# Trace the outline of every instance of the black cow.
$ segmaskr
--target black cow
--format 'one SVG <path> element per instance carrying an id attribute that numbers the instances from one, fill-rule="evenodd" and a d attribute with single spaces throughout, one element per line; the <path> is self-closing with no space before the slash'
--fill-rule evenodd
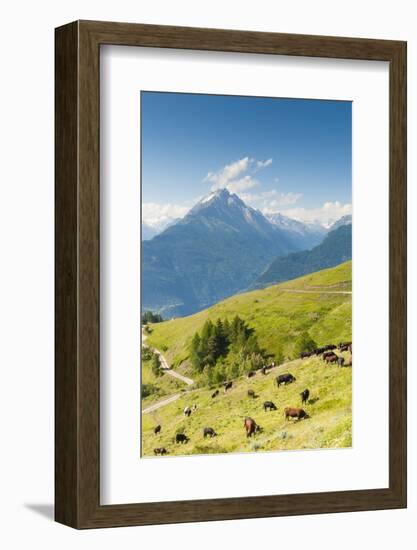
<path id="1" fill-rule="evenodd" d="M 312 353 L 310 352 L 302 352 L 300 355 L 300 359 L 308 358 L 311 357 Z"/>
<path id="2" fill-rule="evenodd" d="M 175 437 L 175 441 L 178 445 L 178 443 L 184 444 L 182 443 L 186 443 L 190 440 L 189 439 L 186 435 L 182 433 L 177 433 Z"/>
<path id="3" fill-rule="evenodd" d="M 205 427 L 203 430 L 203 435 L 205 439 L 208 436 L 210 436 L 210 438 L 217 436 L 217 434 L 214 430 L 213 428 L 209 427 Z"/>
<path id="4" fill-rule="evenodd" d="M 276 382 L 278 387 L 282 384 L 288 384 L 293 382 L 297 380 L 296 379 L 293 375 L 289 373 L 284 373 L 286 374 L 282 374 L 276 377 Z"/>
<path id="5" fill-rule="evenodd" d="M 256 375 L 256 371 L 249 371 L 247 374 L 247 378 L 250 378 L 255 376 Z"/>
<path id="6" fill-rule="evenodd" d="M 163 455 L 167 454 L 167 451 L 165 447 L 161 447 L 159 448 L 155 448 L 154 450 L 154 454 L 157 455 Z"/>
<path id="7" fill-rule="evenodd" d="M 330 351 L 338 348 L 337 347 L 337 346 L 333 344 L 330 344 L 325 346 L 326 351 Z"/>
<path id="8" fill-rule="evenodd" d="M 310 393 L 308 389 L 305 389 L 304 391 L 300 393 L 300 396 L 302 400 L 302 404 L 306 403 L 309 397 Z"/>
<path id="9" fill-rule="evenodd" d="M 219 395 L 219 391 L 218 389 L 210 396 L 213 398 L 217 397 Z"/>
<path id="10" fill-rule="evenodd" d="M 230 382 L 224 382 L 223 387 L 224 385 L 224 391 L 226 392 L 230 389 L 231 389 L 233 384 L 231 380 Z"/>
<path id="11" fill-rule="evenodd" d="M 160 433 L 161 431 L 161 425 L 159 425 L 155 427 L 154 430 L 154 434 L 156 435 Z"/>
<path id="12" fill-rule="evenodd" d="M 263 403 L 263 407 L 265 412 L 273 410 L 277 410 L 277 408 L 275 405 L 272 401 L 266 401 Z"/>
<path id="13" fill-rule="evenodd" d="M 249 389 L 247 392 L 248 397 L 255 398 L 256 396 L 255 391 L 253 389 Z"/>

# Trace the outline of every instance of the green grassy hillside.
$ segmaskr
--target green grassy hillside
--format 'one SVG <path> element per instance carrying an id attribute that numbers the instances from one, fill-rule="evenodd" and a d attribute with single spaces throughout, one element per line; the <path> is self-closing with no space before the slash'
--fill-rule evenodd
<path id="1" fill-rule="evenodd" d="M 153 456 L 153 448 L 165 447 L 170 455 L 201 454 L 235 452 L 350 447 L 352 443 L 351 416 L 351 369 L 325 365 L 321 358 L 314 358 L 293 361 L 275 368 L 265 375 L 258 372 L 255 377 L 248 379 L 242 377 L 234 381 L 232 389 L 226 394 L 221 388 L 218 398 L 212 398 L 213 389 L 199 389 L 187 391 L 180 399 L 151 413 L 142 415 L 142 456 Z M 310 402 L 303 407 L 311 417 L 298 421 L 284 419 L 284 406 L 301 406 L 300 392 L 307 388 L 310 390 Z M 243 424 L 245 416 L 251 416 L 262 427 L 262 431 L 247 439 Z M 294 383 L 278 388 L 275 382 L 277 374 L 291 372 L 297 378 Z M 175 433 L 186 433 L 190 440 L 187 444 L 174 444 Z M 272 400 L 279 410 L 265 413 L 262 406 L 265 400 Z M 204 439 L 202 431 L 204 427 L 213 427 L 218 437 Z M 188 418 L 183 415 L 184 407 L 197 404 L 197 410 Z M 247 397 L 247 391 L 250 387 L 258 395 L 255 399 Z M 163 427 L 160 435 L 154 435 L 153 428 L 159 424 Z"/>
<path id="2" fill-rule="evenodd" d="M 147 344 L 162 350 L 170 365 L 187 371 L 188 363 L 189 345 L 195 332 L 200 330 L 207 319 L 227 318 L 231 319 L 237 314 L 247 322 L 251 328 L 255 329 L 259 344 L 271 354 L 276 355 L 282 349 L 287 359 L 294 359 L 294 343 L 297 336 L 302 332 L 307 330 L 318 345 L 351 339 L 351 295 L 336 292 L 349 292 L 351 288 L 351 262 L 347 262 L 333 268 L 323 270 L 300 278 L 263 289 L 236 295 L 194 315 L 152 325 Z"/>

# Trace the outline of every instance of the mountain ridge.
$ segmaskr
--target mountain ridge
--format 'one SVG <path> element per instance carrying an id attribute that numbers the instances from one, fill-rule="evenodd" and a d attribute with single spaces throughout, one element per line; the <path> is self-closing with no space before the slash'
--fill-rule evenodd
<path id="1" fill-rule="evenodd" d="M 267 286 L 283 282 L 327 268 L 330 268 L 352 259 L 352 228 L 351 224 L 343 224 L 328 232 L 322 243 L 310 250 L 297 252 L 276 258 L 249 288 L 263 288 Z"/>
<path id="2" fill-rule="evenodd" d="M 210 305 L 245 288 L 261 273 L 274 257 L 301 249 L 283 230 L 269 222 L 261 212 L 248 206 L 236 195 L 222 189 L 200 201 L 179 221 L 148 241 L 142 243 L 142 308 L 161 313 L 165 318 L 192 313 Z"/>

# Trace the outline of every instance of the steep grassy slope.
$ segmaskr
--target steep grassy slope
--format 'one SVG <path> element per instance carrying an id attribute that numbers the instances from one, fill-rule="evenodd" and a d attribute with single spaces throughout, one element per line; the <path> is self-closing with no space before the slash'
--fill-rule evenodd
<path id="1" fill-rule="evenodd" d="M 234 381 L 233 387 L 226 395 L 221 389 L 218 397 L 212 398 L 213 389 L 200 389 L 188 391 L 178 400 L 150 414 L 142 415 L 142 456 L 153 456 L 153 448 L 165 447 L 170 455 L 222 453 L 233 452 L 350 447 L 352 443 L 351 414 L 351 369 L 325 365 L 320 358 L 302 360 L 296 360 L 271 370 L 267 375 L 258 374 L 249 380 L 243 377 Z M 284 406 L 302 406 L 299 393 L 306 388 L 310 388 L 310 403 L 303 406 L 311 418 L 298 421 L 285 421 L 283 412 Z M 251 416 L 262 427 L 262 431 L 251 438 L 246 438 L 243 422 L 245 416 Z M 291 372 L 296 378 L 296 382 L 277 388 L 274 377 L 283 372 Z M 191 440 L 183 445 L 174 443 L 175 433 L 185 433 Z M 265 400 L 272 400 L 277 407 L 278 411 L 264 412 L 262 405 Z M 211 427 L 218 433 L 217 437 L 204 439 L 202 431 L 204 427 Z M 184 417 L 183 408 L 195 403 L 198 409 L 188 418 Z M 153 429 L 159 423 L 162 427 L 161 435 L 154 436 Z M 246 391 L 250 388 L 256 392 L 257 398 L 249 398 Z"/>
<path id="2" fill-rule="evenodd" d="M 324 270 L 290 281 L 263 289 L 236 295 L 192 316 L 176 319 L 153 325 L 147 343 L 155 348 L 167 350 L 163 352 L 171 366 L 186 370 L 190 341 L 196 331 L 200 331 L 206 319 L 215 321 L 218 317 L 231 319 L 237 314 L 255 329 L 259 344 L 274 356 L 281 348 L 288 359 L 294 359 L 294 343 L 297 336 L 306 329 L 319 345 L 351 339 L 351 262 L 347 262 L 335 267 Z"/>

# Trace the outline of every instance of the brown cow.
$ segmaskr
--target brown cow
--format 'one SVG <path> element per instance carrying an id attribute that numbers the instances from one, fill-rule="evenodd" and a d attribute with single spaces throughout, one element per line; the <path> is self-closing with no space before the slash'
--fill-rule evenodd
<path id="1" fill-rule="evenodd" d="M 260 428 L 255 421 L 255 420 L 249 417 L 246 417 L 244 421 L 244 427 L 246 431 L 246 435 L 247 437 L 251 437 L 252 435 L 260 430 Z"/>
<path id="2" fill-rule="evenodd" d="M 248 389 L 247 393 L 248 397 L 255 398 L 256 396 L 255 391 L 252 389 Z"/>
<path id="3" fill-rule="evenodd" d="M 332 363 L 337 363 L 338 361 L 338 356 L 335 354 L 331 354 L 333 355 L 327 356 L 324 359 L 324 360 L 327 364 Z"/>
<path id="4" fill-rule="evenodd" d="M 287 420 L 290 418 L 296 418 L 299 420 L 303 418 L 308 418 L 307 414 L 303 409 L 299 408 L 286 407 L 284 410 L 285 418 Z"/>

